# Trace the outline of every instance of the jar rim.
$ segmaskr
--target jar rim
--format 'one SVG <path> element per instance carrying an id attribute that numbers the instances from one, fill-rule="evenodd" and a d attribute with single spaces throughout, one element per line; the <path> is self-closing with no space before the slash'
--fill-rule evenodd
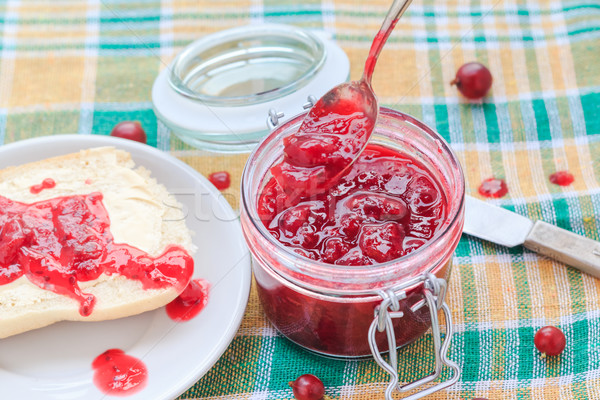
<path id="1" fill-rule="evenodd" d="M 249 168 L 258 157 L 261 151 L 269 140 L 274 138 L 287 126 L 297 123 L 304 118 L 305 113 L 299 114 L 280 126 L 263 139 L 251 154 L 242 173 L 241 188 L 243 212 L 247 215 L 252 225 L 273 248 L 283 252 L 283 257 L 292 261 L 292 265 L 298 266 L 293 261 L 301 258 L 303 266 L 303 272 L 309 272 L 320 277 L 329 276 L 338 276 L 342 273 L 349 273 L 354 278 L 379 276 L 397 272 L 399 262 L 404 263 L 417 259 L 430 249 L 435 246 L 441 237 L 451 233 L 451 229 L 460 223 L 462 233 L 462 218 L 464 210 L 465 183 L 462 169 L 456 156 L 446 141 L 435 131 L 419 120 L 409 115 L 396 110 L 380 107 L 378 124 L 382 117 L 399 118 L 413 125 L 420 130 L 431 136 L 437 143 L 440 151 L 449 156 L 449 161 L 458 172 L 456 186 L 458 193 L 453 193 L 453 197 L 459 196 L 459 201 L 453 202 L 450 208 L 441 228 L 424 244 L 410 253 L 399 258 L 385 262 L 371 265 L 357 266 L 337 265 L 314 260 L 302 256 L 280 242 L 269 232 L 260 219 L 253 217 L 257 210 L 250 209 L 247 196 Z M 417 274 L 431 272 L 438 265 L 431 265 L 427 270 L 409 271 L 400 275 L 395 274 L 396 278 L 403 280 L 410 278 Z M 314 288 L 314 285 L 302 285 L 308 288 Z M 339 293 L 348 293 L 345 289 Z M 280 269 L 274 268 L 280 274 Z"/>

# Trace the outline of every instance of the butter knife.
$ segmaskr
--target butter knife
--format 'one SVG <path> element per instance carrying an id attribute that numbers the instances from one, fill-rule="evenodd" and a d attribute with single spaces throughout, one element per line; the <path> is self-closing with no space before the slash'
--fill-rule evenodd
<path id="1" fill-rule="evenodd" d="M 463 232 L 470 235 L 507 247 L 522 245 L 530 250 L 554 259 L 578 269 L 600 279 L 600 242 L 585 237 L 540 220 L 534 222 L 528 218 L 503 208 L 492 205 L 484 201 L 466 195 L 465 206 L 465 221 Z"/>

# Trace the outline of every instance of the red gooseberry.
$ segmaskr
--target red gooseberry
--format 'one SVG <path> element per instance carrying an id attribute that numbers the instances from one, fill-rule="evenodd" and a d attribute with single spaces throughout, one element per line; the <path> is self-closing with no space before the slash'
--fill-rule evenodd
<path id="1" fill-rule="evenodd" d="M 566 339 L 564 333 L 558 328 L 551 326 L 546 326 L 537 331 L 534 337 L 534 343 L 536 347 L 542 354 L 542 356 L 555 356 L 561 354 L 566 345 Z"/>
<path id="2" fill-rule="evenodd" d="M 139 121 L 123 121 L 114 126 L 111 132 L 110 136 L 118 137 L 135 141 L 146 144 L 147 142 L 147 137 L 145 132 L 141 125 Z"/>
<path id="3" fill-rule="evenodd" d="M 490 72 L 483 64 L 476 62 L 470 62 L 461 66 L 458 70 L 455 78 L 451 83 L 451 85 L 455 85 L 464 96 L 470 99 L 479 99 L 484 97 L 490 88 L 493 80 Z"/>
<path id="4" fill-rule="evenodd" d="M 294 396 L 297 400 L 319 400 L 323 399 L 324 393 L 324 384 L 319 378 L 314 375 L 310 374 L 305 374 L 300 376 L 294 381 L 288 383 L 292 388 Z"/>

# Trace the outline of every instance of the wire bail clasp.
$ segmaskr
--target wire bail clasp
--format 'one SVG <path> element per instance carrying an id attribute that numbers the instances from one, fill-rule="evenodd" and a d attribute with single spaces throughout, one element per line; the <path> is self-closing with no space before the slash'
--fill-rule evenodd
<path id="1" fill-rule="evenodd" d="M 396 390 L 402 393 L 415 389 L 436 379 L 441 373 L 443 366 L 449 367 L 453 372 L 452 376 L 447 380 L 408 396 L 403 400 L 415 400 L 452 385 L 458 381 L 461 371 L 457 364 L 447 358 L 447 353 L 453 334 L 452 320 L 449 308 L 444 300 L 447 287 L 446 281 L 432 274 L 428 273 L 410 281 L 395 290 L 377 291 L 383 300 L 374 312 L 374 319 L 369 329 L 368 336 L 369 344 L 375 360 L 390 376 L 390 382 L 385 392 L 385 400 L 393 400 L 392 393 Z M 399 385 L 399 380 L 396 343 L 396 339 L 393 324 L 393 318 L 401 318 L 405 315 L 400 309 L 400 301 L 407 298 L 406 289 L 419 283 L 423 283 L 423 290 L 424 298 L 411 306 L 410 310 L 414 312 L 427 305 L 430 311 L 432 333 L 434 345 L 435 361 L 435 371 L 430 375 L 404 385 Z M 389 350 L 389 362 L 386 362 L 376 343 L 376 332 L 385 332 L 387 336 Z M 442 344 L 438 314 L 439 309 L 444 312 L 446 323 L 445 339 Z"/>
<path id="2" fill-rule="evenodd" d="M 267 123 L 268 129 L 272 130 L 280 124 L 280 120 L 286 115 L 284 113 L 279 111 L 274 108 L 270 108 L 268 112 Z M 316 104 L 317 100 L 315 96 L 309 95 L 307 98 L 307 102 L 303 104 L 302 109 L 307 110 L 311 108 Z"/>

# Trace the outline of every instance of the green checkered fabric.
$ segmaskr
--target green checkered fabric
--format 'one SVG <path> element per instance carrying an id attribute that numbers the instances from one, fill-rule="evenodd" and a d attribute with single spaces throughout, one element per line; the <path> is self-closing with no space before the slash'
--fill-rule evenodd
<path id="1" fill-rule="evenodd" d="M 508 195 L 490 201 L 534 219 L 544 220 L 596 240 L 600 239 L 600 5 L 597 0 L 422 0 L 415 0 L 396 28 L 380 58 L 372 83 L 382 105 L 413 115 L 433 127 L 452 145 L 465 171 L 467 193 L 477 196 L 478 185 L 492 175 L 507 181 Z M 250 23 L 277 22 L 330 32 L 351 60 L 351 79 L 359 78 L 370 43 L 392 1 L 313 0 L 295 1 L 121 0 L 61 1 L 13 0 L 0 2 L 0 144 L 37 136 L 71 133 L 106 135 L 121 120 L 139 120 L 149 135 L 149 143 L 184 160 L 203 174 L 227 169 L 234 184 L 224 193 L 237 208 L 239 180 L 247 155 L 220 155 L 189 148 L 158 121 L 151 106 L 151 87 L 157 75 L 187 43 L 210 33 Z M 456 250 L 447 301 L 453 314 L 456 335 L 449 354 L 464 370 L 458 384 L 432 395 L 430 399 L 600 399 L 600 280 L 519 247 L 509 249 L 464 236 Z M 371 359 L 345 361 L 326 359 L 307 352 L 280 336 L 265 319 L 254 288 L 241 327 L 226 352 L 208 373 L 179 398 L 184 399 L 292 399 L 288 382 L 307 372 L 321 377 L 330 399 L 382 399 L 388 377 Z M 460 64 L 476 60 L 488 66 L 494 77 L 493 89 L 483 101 L 468 102 L 449 84 Z M 398 352 L 402 381 L 408 382 L 431 372 L 433 366 L 432 339 L 429 333 Z M 533 335 L 543 325 L 558 325 L 566 335 L 568 345 L 560 357 L 542 359 L 533 346 Z M 549 182 L 549 174 L 568 169 L 576 180 L 565 188 Z"/>

